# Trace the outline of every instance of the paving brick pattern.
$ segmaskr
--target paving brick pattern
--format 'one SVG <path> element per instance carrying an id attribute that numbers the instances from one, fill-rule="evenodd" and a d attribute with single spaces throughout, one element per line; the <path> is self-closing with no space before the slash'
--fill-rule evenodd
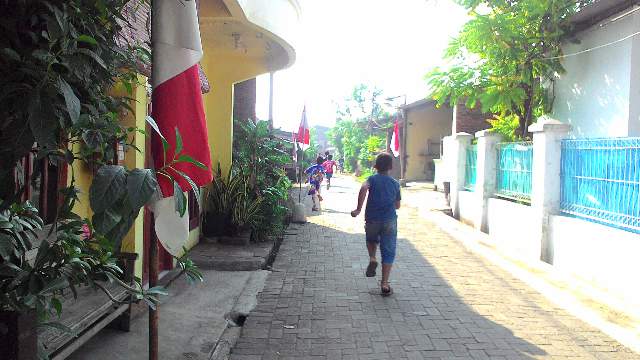
<path id="1" fill-rule="evenodd" d="M 362 217 L 355 221 L 347 214 L 355 199 L 356 185 L 346 178 L 337 178 L 331 191 L 325 193 L 325 207 L 323 214 L 310 218 L 310 223 L 292 227 L 282 246 L 257 307 L 247 319 L 240 338 L 232 352 L 231 360 L 306 359 L 640 359 L 637 355 L 596 329 L 571 316 L 507 273 L 472 253 L 432 224 L 419 217 L 415 209 L 406 208 L 399 211 L 399 237 L 397 261 L 392 276 L 393 296 L 385 298 L 378 295 L 378 279 L 363 277 L 367 259 L 364 241 Z"/>

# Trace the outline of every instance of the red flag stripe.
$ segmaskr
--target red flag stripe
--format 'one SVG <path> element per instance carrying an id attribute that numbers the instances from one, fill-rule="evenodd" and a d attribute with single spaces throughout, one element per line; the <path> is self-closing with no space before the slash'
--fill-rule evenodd
<path id="1" fill-rule="evenodd" d="M 182 73 L 158 85 L 153 92 L 153 116 L 161 132 L 169 144 L 165 156 L 160 136 L 153 136 L 152 147 L 155 168 L 160 169 L 165 165 L 164 161 L 170 162 L 177 146 L 175 129 L 177 128 L 183 140 L 183 149 L 179 155 L 187 155 L 207 166 L 207 169 L 202 169 L 191 163 L 182 161 L 172 166 L 177 170 L 186 174 L 199 186 L 203 186 L 212 181 L 211 162 L 206 123 L 199 78 L 198 66 L 194 65 Z M 173 185 L 165 176 L 159 176 L 158 181 L 164 197 L 173 195 Z M 178 182 L 183 191 L 187 191 L 192 188 L 183 177 L 173 170 L 167 170 Z"/>

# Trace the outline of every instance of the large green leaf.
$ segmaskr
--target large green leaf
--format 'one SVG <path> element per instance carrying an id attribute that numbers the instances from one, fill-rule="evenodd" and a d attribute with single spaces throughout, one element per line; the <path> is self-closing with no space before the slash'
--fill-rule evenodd
<path id="1" fill-rule="evenodd" d="M 93 51 L 89 49 L 82 48 L 77 50 L 79 52 L 86 55 L 90 57 L 102 67 L 102 68 L 107 69 L 107 67 L 103 60 L 100 57 L 100 56 Z"/>
<path id="2" fill-rule="evenodd" d="M 58 78 L 56 85 L 59 92 L 64 97 L 68 114 L 69 114 L 71 121 L 75 124 L 78 120 L 80 116 L 80 102 L 78 98 L 69 84 L 62 78 Z"/>
<path id="3" fill-rule="evenodd" d="M 102 212 L 116 203 L 126 192 L 126 174 L 125 170 L 122 166 L 110 165 L 103 165 L 98 171 L 90 187 L 89 196 L 90 204 L 93 211 L 97 213 Z"/>
<path id="4" fill-rule="evenodd" d="M 30 101 L 28 110 L 29 116 L 29 127 L 37 143 L 44 147 L 53 147 L 55 144 L 55 134 L 57 127 L 57 120 L 51 116 L 51 112 L 44 111 L 39 96 L 36 96 Z"/>
<path id="5" fill-rule="evenodd" d="M 174 181 L 174 192 L 175 210 L 182 216 L 185 214 L 186 210 L 186 198 L 180 186 L 178 181 Z"/>
<path id="6" fill-rule="evenodd" d="M 151 169 L 133 169 L 127 177 L 127 188 L 129 203 L 136 209 L 137 209 L 145 205 L 156 191 L 158 184 L 154 174 Z"/>
<path id="7" fill-rule="evenodd" d="M 14 254 L 14 249 L 13 238 L 9 235 L 2 233 L 0 233 L 0 256 L 3 260 L 8 261 L 9 261 L 10 256 Z"/>
<path id="8" fill-rule="evenodd" d="M 79 42 L 87 43 L 93 45 L 97 45 L 97 43 L 96 39 L 89 35 L 84 34 L 79 36 L 78 36 L 76 40 Z"/>
<path id="9" fill-rule="evenodd" d="M 114 228 L 122 220 L 122 216 L 116 212 L 109 209 L 102 212 L 95 213 L 92 218 L 93 225 L 98 232 L 102 234 L 106 234 Z"/>
<path id="10" fill-rule="evenodd" d="M 176 144 L 174 157 L 176 157 L 182 152 L 183 148 L 183 142 L 182 138 L 178 129 L 178 127 L 175 128 Z"/>
<path id="11" fill-rule="evenodd" d="M 200 197 L 200 191 L 199 187 L 195 183 L 187 174 L 181 171 L 177 171 L 180 176 L 185 180 L 188 182 L 191 187 L 191 188 L 194 193 L 198 206 L 199 209 L 202 209 Z"/>
<path id="12" fill-rule="evenodd" d="M 113 247 L 116 252 L 119 252 L 121 247 L 122 241 L 124 237 L 128 232 L 135 221 L 135 217 L 133 213 L 123 214 L 123 220 L 116 226 L 106 235 L 109 240 L 114 244 Z"/>

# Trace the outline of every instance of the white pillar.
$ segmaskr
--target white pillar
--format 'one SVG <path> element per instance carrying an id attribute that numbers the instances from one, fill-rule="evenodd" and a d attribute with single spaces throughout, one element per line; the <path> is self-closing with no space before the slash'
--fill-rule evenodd
<path id="1" fill-rule="evenodd" d="M 459 193 L 464 190 L 466 157 L 466 150 L 471 144 L 472 135 L 465 133 L 459 133 L 452 135 L 453 140 L 451 158 L 448 154 L 447 157 L 451 162 L 451 179 L 450 190 L 451 206 L 453 215 L 456 219 L 460 219 Z"/>
<path id="2" fill-rule="evenodd" d="M 477 144 L 476 183 L 474 196 L 475 194 L 480 208 L 477 214 L 477 218 L 473 221 L 475 228 L 488 234 L 488 201 L 495 192 L 496 184 L 497 145 L 502 139 L 501 135 L 488 130 L 476 132 Z"/>
<path id="3" fill-rule="evenodd" d="M 560 178 L 561 164 L 561 140 L 565 138 L 572 127 L 557 120 L 546 118 L 540 118 L 537 123 L 531 125 L 528 129 L 533 135 L 532 193 L 531 198 L 531 207 L 534 215 L 532 220 L 536 230 L 536 239 L 540 239 L 541 251 L 540 259 L 553 265 L 553 244 L 550 243 L 551 239 L 549 235 L 550 229 L 550 217 L 560 213 L 560 190 L 561 182 Z"/>

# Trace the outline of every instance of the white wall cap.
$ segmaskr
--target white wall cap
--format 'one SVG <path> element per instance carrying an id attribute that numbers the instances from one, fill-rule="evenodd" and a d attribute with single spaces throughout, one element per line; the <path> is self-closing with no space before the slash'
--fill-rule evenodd
<path id="1" fill-rule="evenodd" d="M 451 136 L 455 139 L 464 139 L 468 138 L 470 139 L 474 137 L 470 134 L 464 132 L 460 132 L 455 134 L 454 134 Z"/>
<path id="2" fill-rule="evenodd" d="M 555 119 L 545 116 L 539 118 L 537 122 L 533 124 L 528 127 L 529 132 L 533 133 L 542 132 L 569 132 L 571 129 L 571 125 L 567 124 Z"/>
<path id="3" fill-rule="evenodd" d="M 482 130 L 475 133 L 475 137 L 477 138 L 484 137 L 489 137 L 502 138 L 502 135 L 493 131 L 492 129 L 484 129 L 486 130 Z"/>

